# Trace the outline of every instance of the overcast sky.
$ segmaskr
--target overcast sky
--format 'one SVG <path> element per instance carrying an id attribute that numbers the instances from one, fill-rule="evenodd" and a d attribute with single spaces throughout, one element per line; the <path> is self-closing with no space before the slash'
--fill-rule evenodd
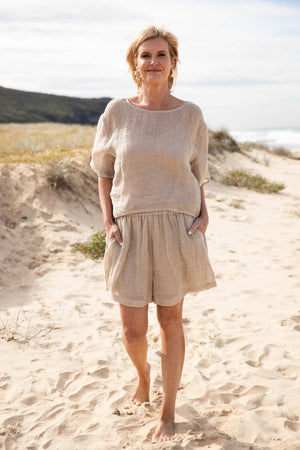
<path id="1" fill-rule="evenodd" d="M 82 97 L 126 97 L 136 94 L 135 86 L 128 73 L 125 57 L 127 47 L 138 31 L 149 25 L 164 26 L 178 37 L 180 61 L 177 81 L 173 94 L 185 100 L 192 100 L 202 108 L 206 121 L 211 128 L 226 127 L 230 129 L 284 128 L 300 127 L 300 1 L 192 0 L 108 0 L 89 0 L 78 2 L 71 0 L 9 0 L 0 7 L 0 54 L 1 74 L 0 85 L 16 89 Z"/>

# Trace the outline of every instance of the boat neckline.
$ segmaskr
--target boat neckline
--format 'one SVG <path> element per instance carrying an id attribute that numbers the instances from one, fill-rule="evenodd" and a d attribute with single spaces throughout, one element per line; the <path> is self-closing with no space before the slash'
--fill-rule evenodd
<path id="1" fill-rule="evenodd" d="M 128 104 L 132 107 L 136 109 L 153 113 L 164 113 L 169 112 L 176 111 L 182 108 L 187 104 L 189 103 L 189 101 L 185 101 L 184 103 L 179 106 L 175 108 L 164 110 L 152 110 L 144 108 L 142 108 L 138 106 L 134 105 L 130 102 L 128 98 L 125 98 L 126 103 Z"/>

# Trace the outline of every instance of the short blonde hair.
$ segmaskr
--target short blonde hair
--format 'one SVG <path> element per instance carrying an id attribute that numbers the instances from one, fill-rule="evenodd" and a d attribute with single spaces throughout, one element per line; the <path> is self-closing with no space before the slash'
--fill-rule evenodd
<path id="1" fill-rule="evenodd" d="M 128 48 L 126 57 L 132 77 L 138 88 L 138 92 L 140 91 L 142 86 L 142 82 L 140 78 L 136 76 L 136 58 L 138 53 L 138 49 L 141 44 L 145 41 L 151 39 L 162 38 L 168 43 L 170 55 L 173 63 L 173 69 L 169 76 L 168 81 L 168 86 L 170 91 L 176 78 L 177 72 L 177 62 L 179 62 L 178 53 L 178 41 L 175 35 L 167 31 L 163 28 L 158 28 L 154 26 L 150 26 L 140 32 Z"/>

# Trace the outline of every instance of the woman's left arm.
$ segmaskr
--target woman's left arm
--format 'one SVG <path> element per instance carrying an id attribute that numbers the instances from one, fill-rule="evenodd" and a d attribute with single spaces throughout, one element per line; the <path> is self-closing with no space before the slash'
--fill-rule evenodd
<path id="1" fill-rule="evenodd" d="M 204 187 L 203 184 L 200 188 L 201 200 L 201 208 L 199 217 L 195 219 L 189 231 L 188 232 L 189 235 L 193 234 L 198 227 L 202 233 L 205 234 L 209 222 L 209 218 L 206 204 L 205 197 Z"/>

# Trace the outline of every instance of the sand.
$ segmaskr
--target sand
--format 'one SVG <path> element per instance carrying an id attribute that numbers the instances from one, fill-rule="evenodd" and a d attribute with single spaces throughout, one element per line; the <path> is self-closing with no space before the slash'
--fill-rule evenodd
<path id="1" fill-rule="evenodd" d="M 186 358 L 176 406 L 177 433 L 173 442 L 152 445 L 148 439 L 155 425 L 161 398 L 160 341 L 154 303 L 149 309 L 149 361 L 152 366 L 151 399 L 149 404 L 134 407 L 129 400 L 135 384 L 135 372 L 123 347 L 118 306 L 112 302 L 104 283 L 103 260 L 93 261 L 73 249 L 72 244 L 102 227 L 102 219 L 97 197 L 96 178 L 91 178 L 83 191 L 52 191 L 47 184 L 42 167 L 24 164 L 1 167 L 0 289 L 0 349 L 1 353 L 0 394 L 0 449 L 118 450 L 123 449 L 279 449 L 283 450 L 300 449 L 300 216 L 300 162 L 254 150 L 247 155 L 226 153 L 213 161 L 215 170 L 241 166 L 251 168 L 272 180 L 285 182 L 286 188 L 278 194 L 267 194 L 223 185 L 215 179 L 205 187 L 210 220 L 206 236 L 211 262 L 216 274 L 218 287 L 185 298 L 184 323 L 186 342 Z"/>

